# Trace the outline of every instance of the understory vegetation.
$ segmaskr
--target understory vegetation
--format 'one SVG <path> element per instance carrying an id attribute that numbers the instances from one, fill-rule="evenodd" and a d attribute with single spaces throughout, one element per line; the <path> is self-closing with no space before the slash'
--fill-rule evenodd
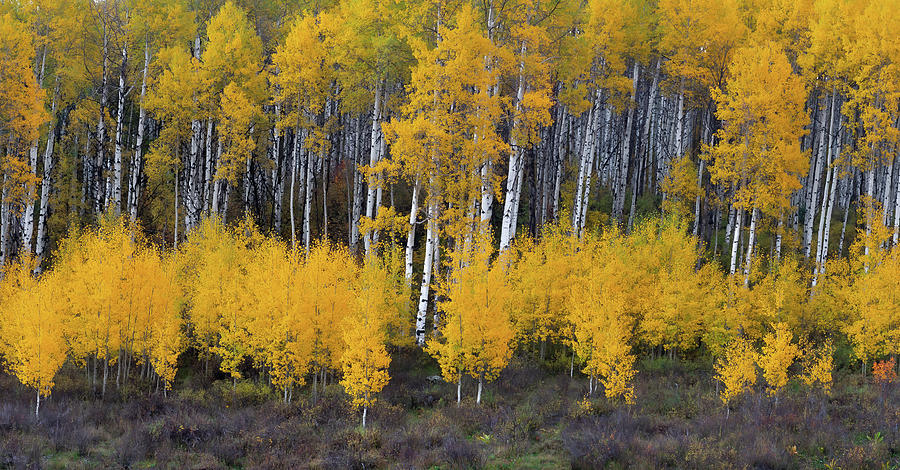
<path id="1" fill-rule="evenodd" d="M 40 421 L 35 421 L 26 403 L 30 393 L 9 376 L 0 374 L 0 467 L 31 468 L 439 468 L 894 468 L 900 464 L 900 390 L 895 384 L 884 387 L 838 359 L 833 395 L 809 394 L 799 383 L 791 383 L 778 401 L 757 390 L 743 398 L 728 417 L 716 391 L 711 362 L 700 358 L 645 357 L 639 363 L 634 387 L 641 400 L 627 407 L 612 407 L 603 399 L 586 399 L 588 378 L 577 373 L 570 379 L 565 356 L 549 350 L 540 362 L 538 349 L 518 356 L 487 391 L 480 407 L 471 398 L 474 381 L 463 381 L 466 397 L 458 407 L 455 402 L 455 385 L 428 379 L 438 371 L 437 364 L 417 350 L 392 351 L 391 381 L 372 410 L 372 424 L 363 431 L 341 387 L 330 381 L 316 403 L 306 393 L 285 405 L 259 376 L 238 381 L 236 388 L 223 373 L 205 377 L 195 355 L 185 354 L 174 389 L 167 398 L 150 392 L 154 384 L 134 383 L 102 400 L 94 396 L 80 371 L 65 367 L 51 399 L 46 402 Z"/>

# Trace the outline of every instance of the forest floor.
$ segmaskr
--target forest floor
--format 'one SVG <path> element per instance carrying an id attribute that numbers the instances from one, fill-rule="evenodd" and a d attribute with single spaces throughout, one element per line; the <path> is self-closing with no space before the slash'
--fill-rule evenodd
<path id="1" fill-rule="evenodd" d="M 456 385 L 427 380 L 439 371 L 432 360 L 420 352 L 398 351 L 393 354 L 390 382 L 369 414 L 367 430 L 360 429 L 360 413 L 352 411 L 339 385 L 329 383 L 314 403 L 308 387 L 296 393 L 291 404 L 283 404 L 276 392 L 252 379 L 237 382 L 236 388 L 228 378 L 191 375 L 190 371 L 203 371 L 197 363 L 183 365 L 173 392 L 166 397 L 150 392 L 149 384 L 110 385 L 105 400 L 95 396 L 81 371 L 69 365 L 60 373 L 52 398 L 42 403 L 40 420 L 33 419 L 33 394 L 6 374 L 0 374 L 0 468 L 173 468 L 182 469 L 255 468 L 435 468 L 900 468 L 900 386 L 878 386 L 856 371 L 836 370 L 833 395 L 810 395 L 798 384 L 790 384 L 777 400 L 758 392 L 745 397 L 727 413 L 717 396 L 709 360 L 646 359 L 640 362 L 635 385 L 636 405 L 612 405 L 600 396 L 586 401 L 587 379 L 577 374 L 570 379 L 565 355 L 549 361 L 518 357 L 496 382 L 487 385 L 481 406 L 474 403 L 474 382 L 464 381 L 462 406 L 455 405 Z"/>

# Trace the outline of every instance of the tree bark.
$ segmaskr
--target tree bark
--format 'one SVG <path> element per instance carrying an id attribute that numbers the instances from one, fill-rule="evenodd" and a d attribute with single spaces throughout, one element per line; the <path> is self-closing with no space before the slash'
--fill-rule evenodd
<path id="1" fill-rule="evenodd" d="M 734 208 L 735 216 L 733 224 L 733 234 L 731 240 L 732 245 L 731 250 L 730 274 L 734 275 L 737 269 L 738 257 L 738 250 L 744 210 L 741 208 Z"/>
<path id="2" fill-rule="evenodd" d="M 826 153 L 826 147 L 825 134 L 827 126 L 824 121 L 827 109 L 824 96 L 819 102 L 819 120 L 818 145 L 816 153 L 815 163 L 811 169 L 812 172 L 810 180 L 812 183 L 807 200 L 805 205 L 806 209 L 804 225 L 803 241 L 805 258 L 811 258 L 812 237 L 815 217 L 815 202 L 818 197 L 821 178 L 822 168 L 825 163 Z M 834 99 L 832 94 L 831 112 L 833 116 Z"/>
<path id="3" fill-rule="evenodd" d="M 412 283 L 413 263 L 413 254 L 415 239 L 416 223 L 418 209 L 420 184 L 417 178 L 412 188 L 411 202 L 411 206 L 409 218 L 409 228 L 407 236 L 407 240 L 405 254 L 405 278 L 408 285 Z"/>
<path id="4" fill-rule="evenodd" d="M 27 184 L 26 197 L 24 212 L 22 215 L 22 245 L 23 251 L 27 254 L 32 253 L 32 242 L 34 226 L 34 208 L 35 190 L 33 185 Z M 34 140 L 29 150 L 29 169 L 33 177 L 37 175 L 38 153 L 39 149 L 40 137 L 38 136 Z M 46 59 L 46 52 L 47 46 L 43 46 L 41 56 L 41 61 L 35 73 L 35 81 L 38 88 L 42 88 L 43 83 Z M 55 95 L 53 107 L 55 108 Z"/>
<path id="5" fill-rule="evenodd" d="M 749 232 L 744 273 L 745 277 L 744 284 L 746 288 L 749 284 L 749 278 L 752 268 L 753 255 L 755 243 L 756 231 L 759 214 L 759 209 L 753 207 L 751 214 L 751 220 Z"/>
<path id="6" fill-rule="evenodd" d="M 40 273 L 40 266 L 45 254 L 47 238 L 47 222 L 49 206 L 49 199 L 52 182 L 51 178 L 54 165 L 53 158 L 54 147 L 57 133 L 62 131 L 63 122 L 57 116 L 57 121 L 51 125 L 48 135 L 47 145 L 45 149 L 43 161 L 43 175 L 41 183 L 41 193 L 39 205 L 39 212 L 35 254 L 37 258 L 36 269 Z M 60 79 L 57 74 L 54 90 L 54 95 L 51 106 L 51 115 L 56 116 L 57 103 L 60 86 Z M 75 147 L 77 150 L 77 142 Z"/>
<path id="7" fill-rule="evenodd" d="M 125 100 L 127 92 L 125 88 L 125 78 L 128 56 L 127 51 L 127 47 L 123 46 L 121 53 L 122 62 L 120 66 L 116 124 L 116 129 L 113 167 L 112 186 L 109 191 L 110 195 L 110 203 L 114 214 L 117 216 L 121 214 L 121 193 L 123 169 L 122 155 L 123 141 L 124 111 Z"/>
<path id="8" fill-rule="evenodd" d="M 371 220 L 375 219 L 376 191 L 380 184 L 380 178 L 372 170 L 381 158 L 381 151 L 382 147 L 381 142 L 383 135 L 381 131 L 381 115 L 383 86 L 383 82 L 379 80 L 376 86 L 372 118 L 372 125 L 370 137 L 369 171 L 367 177 L 366 217 Z M 372 242 L 372 233 L 369 231 L 363 234 L 364 251 L 367 257 L 370 253 Z"/>
<path id="9" fill-rule="evenodd" d="M 430 194 L 428 199 L 427 208 L 427 223 L 426 236 L 425 255 L 423 263 L 423 273 L 417 310 L 415 336 L 417 345 L 424 346 L 426 333 L 426 319 L 428 303 L 432 274 L 434 254 L 438 238 L 438 230 L 436 216 L 437 204 L 434 194 Z"/>
<path id="10" fill-rule="evenodd" d="M 143 167 L 143 148 L 146 129 L 146 118 L 147 114 L 144 105 L 144 100 L 147 88 L 147 78 L 150 60 L 149 41 L 145 39 L 144 64 L 142 78 L 138 126 L 134 152 L 132 159 L 129 178 L 130 182 L 128 199 L 129 203 L 129 212 L 132 222 L 136 221 L 138 216 L 138 206 L 140 195 L 140 178 Z"/>

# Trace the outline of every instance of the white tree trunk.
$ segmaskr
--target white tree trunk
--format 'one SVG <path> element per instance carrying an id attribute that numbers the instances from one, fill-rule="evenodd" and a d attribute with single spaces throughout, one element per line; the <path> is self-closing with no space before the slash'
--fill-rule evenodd
<path id="1" fill-rule="evenodd" d="M 841 119 L 839 119 L 836 130 L 834 124 L 834 115 L 837 107 L 836 93 L 832 95 L 831 109 L 828 124 L 827 152 L 826 156 L 827 164 L 826 168 L 827 176 L 823 191 L 816 247 L 816 253 L 814 274 L 811 285 L 816 286 L 820 275 L 824 270 L 824 263 L 827 256 L 831 221 L 838 180 L 838 169 L 834 162 L 835 158 L 833 153 L 835 132 L 841 128 Z"/>
<path id="2" fill-rule="evenodd" d="M 0 199 L 0 266 L 5 266 L 5 263 L 9 256 L 9 230 L 11 214 L 8 199 L 8 175 L 4 173 L 3 178 L 3 182 Z M 7 147 L 7 156 L 11 154 L 9 147 Z"/>
<path id="3" fill-rule="evenodd" d="M 867 173 L 867 193 L 870 203 L 874 198 L 875 176 L 876 168 L 873 162 L 873 168 L 869 169 Z M 866 222 L 866 231 L 867 239 L 871 235 L 872 223 L 872 218 L 871 211 L 866 211 L 867 215 Z M 867 258 L 870 253 L 870 249 L 869 242 L 867 241 L 864 248 L 864 253 Z M 868 263 L 865 263 L 864 270 L 867 274 L 869 268 Z"/>
<path id="4" fill-rule="evenodd" d="M 97 144 L 96 165 L 93 177 L 94 206 L 95 213 L 99 213 L 104 206 L 108 203 L 108 199 L 101 191 L 101 181 L 102 171 L 105 165 L 105 151 L 106 129 L 105 117 L 108 92 L 107 88 L 108 42 L 108 35 L 105 24 L 103 30 L 102 69 L 101 76 L 100 105 L 98 122 L 97 127 Z"/>
<path id="5" fill-rule="evenodd" d="M 359 223 L 363 208 L 363 177 L 358 167 L 360 159 L 360 147 L 359 143 L 360 135 L 361 118 L 356 118 L 356 124 L 352 139 L 350 144 L 352 148 L 351 152 L 353 180 L 353 194 L 352 211 L 350 215 L 350 248 L 355 253 L 358 251 L 360 238 Z"/>
<path id="6" fill-rule="evenodd" d="M 518 81 L 515 105 L 515 115 L 512 125 L 510 144 L 512 151 L 509 162 L 502 220 L 499 249 L 501 253 L 507 250 L 516 234 L 516 227 L 521 187 L 522 172 L 524 174 L 524 151 L 515 135 L 520 127 L 519 115 L 524 94 L 525 85 L 524 68 L 524 62 L 520 59 Z M 483 176 L 483 185 L 487 186 L 487 192 L 492 201 L 489 177 L 490 173 L 488 167 L 488 174 Z M 482 221 L 489 220 L 490 213 L 485 214 L 484 209 L 485 204 L 483 195 L 482 208 Z M 524 41 L 520 44 L 520 56 L 523 60 L 526 48 Z"/>
<path id="7" fill-rule="evenodd" d="M 295 213 L 296 185 L 300 161 L 301 129 L 298 122 L 294 130 L 294 136 L 292 157 L 290 195 L 289 209 L 290 213 L 291 233 L 291 245 L 292 249 L 296 249 L 296 232 Z"/>
<path id="8" fill-rule="evenodd" d="M 43 258 L 46 247 L 47 223 L 49 204 L 49 197 L 51 189 L 51 178 L 54 165 L 53 158 L 56 135 L 61 129 L 56 129 L 51 125 L 48 135 L 47 145 L 45 149 L 43 160 L 43 175 L 41 183 L 41 193 L 39 205 L 39 212 L 35 254 L 37 258 L 37 270 L 40 271 L 40 263 Z M 51 115 L 56 116 L 57 102 L 60 85 L 60 80 L 57 74 L 54 91 L 54 95 L 51 106 Z M 55 126 L 60 126 L 63 124 L 57 121 Z"/>
<path id="9" fill-rule="evenodd" d="M 753 208 L 751 212 L 751 220 L 748 237 L 748 241 L 744 273 L 745 277 L 744 285 L 749 286 L 749 277 L 751 272 L 752 266 L 756 232 L 758 218 L 759 216 L 759 209 Z"/>
<path id="10" fill-rule="evenodd" d="M 631 105 L 627 111 L 625 132 L 622 137 L 621 155 L 619 160 L 617 181 L 615 197 L 615 206 L 613 209 L 613 216 L 617 223 L 620 223 L 624 210 L 625 198 L 627 189 L 631 150 L 631 136 L 634 119 L 635 105 L 640 69 L 637 61 L 634 61 L 632 74 L 633 84 L 632 93 L 630 99 Z"/>
<path id="11" fill-rule="evenodd" d="M 812 237 L 816 210 L 815 203 L 818 197 L 821 178 L 822 168 L 825 163 L 827 149 L 825 135 L 827 127 L 825 120 L 827 110 L 824 97 L 819 104 L 819 121 L 818 144 L 816 154 L 815 163 L 811 169 L 811 177 L 807 182 L 812 184 L 809 190 L 809 196 L 805 204 L 806 209 L 804 225 L 803 242 L 804 252 L 805 258 L 810 258 L 812 247 Z M 833 97 L 831 107 L 834 107 Z"/>
<path id="12" fill-rule="evenodd" d="M 308 254 L 310 245 L 310 219 L 312 204 L 313 174 L 315 170 L 315 153 L 306 150 L 306 157 L 304 160 L 304 170 L 303 172 L 305 181 L 304 184 L 304 214 L 302 230 L 303 230 L 303 237 L 304 249 Z"/>
<path id="13" fill-rule="evenodd" d="M 33 185 L 28 185 L 27 190 L 24 211 L 22 218 L 22 243 L 23 251 L 29 255 L 32 251 L 32 241 L 34 226 L 35 194 L 35 189 Z M 37 175 L 37 168 L 40 137 L 38 136 L 33 142 L 29 150 L 29 157 L 30 171 L 33 177 Z M 38 88 L 42 88 L 44 75 L 46 59 L 46 46 L 43 46 L 41 56 L 41 62 L 35 74 L 35 81 Z M 56 98 L 54 95 L 54 109 Z"/>
<path id="14" fill-rule="evenodd" d="M 584 224 L 582 217 L 583 211 L 581 206 L 587 202 L 586 192 L 589 196 L 590 178 L 593 167 L 593 163 L 592 158 L 594 153 L 595 131 L 595 116 L 598 112 L 597 105 L 597 100 L 595 99 L 593 104 L 589 110 L 586 121 L 584 143 L 582 147 L 578 176 L 576 182 L 576 191 L 573 199 L 572 220 L 572 233 L 580 237 Z"/>
<path id="15" fill-rule="evenodd" d="M 139 117 L 136 142 L 130 170 L 130 182 L 128 199 L 129 203 L 129 211 L 132 222 L 137 221 L 138 211 L 138 206 L 140 194 L 140 177 L 143 165 L 143 150 L 146 122 L 146 110 L 143 104 L 147 88 L 147 78 L 150 60 L 149 41 L 145 41 L 144 62 L 142 77 Z"/>
<path id="16" fill-rule="evenodd" d="M 893 234 L 892 238 L 893 246 L 897 246 L 898 243 L 898 239 L 900 239 L 900 178 L 898 178 L 896 191 L 895 192 L 894 210 L 893 225 Z"/>
<path id="17" fill-rule="evenodd" d="M 381 121 L 382 93 L 383 85 L 380 79 L 376 86 L 373 108 L 372 123 L 370 138 L 369 173 L 367 179 L 367 186 L 366 209 L 365 216 L 369 219 L 374 219 L 375 215 L 377 190 L 380 184 L 380 178 L 371 171 L 381 158 L 381 155 L 383 135 L 381 131 Z M 372 239 L 372 233 L 368 231 L 363 234 L 364 251 L 367 257 L 371 251 Z"/>
<path id="18" fill-rule="evenodd" d="M 743 218 L 743 208 L 735 208 L 735 216 L 733 224 L 733 234 L 731 238 L 732 247 L 731 248 L 731 253 L 730 274 L 734 275 L 737 269 L 738 257 L 738 250 Z"/>
<path id="19" fill-rule="evenodd" d="M 683 146 L 682 144 L 683 136 L 684 104 L 683 81 L 680 87 L 677 102 L 677 112 L 675 124 L 674 149 L 674 154 L 673 158 L 680 158 L 683 154 Z"/>
<path id="20" fill-rule="evenodd" d="M 122 155 L 123 140 L 124 110 L 125 99 L 127 92 L 125 88 L 125 77 L 127 61 L 127 47 L 123 46 L 121 54 L 122 63 L 120 67 L 116 123 L 116 127 L 114 157 L 113 170 L 112 187 L 110 191 L 111 205 L 115 215 L 121 214 L 121 195 L 123 168 Z"/>
<path id="21" fill-rule="evenodd" d="M 419 200 L 419 192 L 420 184 L 418 178 L 413 185 L 411 200 L 411 206 L 409 218 L 409 228 L 407 236 L 407 240 L 405 254 L 405 278 L 408 284 L 412 282 L 413 264 L 413 254 L 415 239 L 416 223 Z"/>
<path id="22" fill-rule="evenodd" d="M 426 234 L 425 257 L 423 261 L 423 273 L 417 309 L 415 336 L 417 345 L 424 346 L 426 333 L 426 319 L 433 266 L 433 262 L 436 242 L 438 237 L 436 215 L 436 203 L 434 194 L 430 194 L 428 199 L 427 208 L 427 225 Z"/>
<path id="23" fill-rule="evenodd" d="M 476 399 L 476 404 L 480 405 L 482 393 L 483 385 L 483 378 L 481 375 L 478 380 L 477 392 Z"/>
<path id="24" fill-rule="evenodd" d="M 214 120 L 210 118 L 206 123 L 205 154 L 204 166 L 203 183 L 200 187 L 202 194 L 200 206 L 200 212 L 211 213 L 214 178 L 215 174 L 214 170 L 215 166 L 212 148 Z M 278 139 L 276 138 L 273 147 L 273 151 L 278 151 Z M 277 127 L 273 127 L 273 132 L 277 132 Z M 274 167 L 277 172 L 277 160 Z"/>

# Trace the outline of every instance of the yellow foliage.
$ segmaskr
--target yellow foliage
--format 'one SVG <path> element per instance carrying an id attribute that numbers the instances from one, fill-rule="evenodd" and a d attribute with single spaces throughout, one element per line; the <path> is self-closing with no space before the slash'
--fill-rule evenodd
<path id="1" fill-rule="evenodd" d="M 64 317 L 62 313 L 62 305 L 56 293 L 57 281 L 52 274 L 40 279 L 31 276 L 32 264 L 27 261 L 6 266 L 0 288 L 0 352 L 6 365 L 22 384 L 37 391 L 42 396 L 48 396 L 53 388 L 55 375 L 67 358 Z"/>
<path id="2" fill-rule="evenodd" d="M 443 314 L 440 337 L 429 342 L 427 351 L 438 359 L 445 380 L 454 382 L 459 380 L 462 374 L 468 374 L 479 380 L 493 381 L 507 365 L 512 353 L 512 344 L 514 332 L 510 318 L 510 303 L 512 291 L 508 282 L 504 264 L 490 261 L 491 252 L 489 240 L 475 240 L 474 246 L 469 252 L 453 252 L 453 265 L 459 267 L 454 269 L 442 288 L 447 299 L 440 307 Z"/>
<path id="3" fill-rule="evenodd" d="M 786 323 L 780 322 L 773 325 L 773 332 L 768 334 L 764 337 L 764 343 L 758 362 L 767 385 L 767 392 L 771 395 L 775 395 L 788 383 L 788 369 L 794 362 L 801 352 L 800 348 L 793 342 L 793 335 Z"/>
<path id="4" fill-rule="evenodd" d="M 365 261 L 354 287 L 356 301 L 350 313 L 342 324 L 345 347 L 341 360 L 343 375 L 342 384 L 349 395 L 354 406 L 367 408 L 374 402 L 376 394 L 387 384 L 389 377 L 387 370 L 390 360 L 386 347 L 391 329 L 400 317 L 396 312 L 408 304 L 402 297 L 403 291 L 398 292 L 396 283 L 392 282 L 395 278 L 396 272 L 391 272 L 392 265 L 371 254 Z"/>
<path id="5" fill-rule="evenodd" d="M 514 255 L 517 259 L 509 272 L 510 280 L 517 294 L 513 298 L 513 310 L 512 319 L 515 325 L 518 340 L 520 344 L 530 341 L 560 341 L 570 337 L 570 327 L 566 313 L 566 305 L 572 285 L 574 269 L 573 257 L 576 255 L 577 239 L 568 234 L 565 228 L 558 224 L 546 227 L 539 242 L 523 239 L 518 240 L 514 246 Z"/>
<path id="6" fill-rule="evenodd" d="M 803 109 L 806 98 L 806 88 L 801 78 L 793 74 L 792 68 L 780 46 L 770 43 L 744 47 L 736 51 L 730 64 L 727 89 L 717 88 L 712 92 L 717 104 L 716 117 L 724 123 L 716 133 L 716 146 L 707 148 L 701 157 L 712 160 L 709 170 L 713 182 L 734 186 L 734 203 L 736 207 L 760 209 L 769 214 L 778 215 L 789 206 L 790 194 L 801 187 L 799 178 L 806 174 L 809 164 L 807 156 L 800 148 L 800 137 L 806 132 L 805 127 L 809 120 Z"/>
<path id="7" fill-rule="evenodd" d="M 635 321 L 629 310 L 629 281 L 625 278 L 627 271 L 621 251 L 622 247 L 614 231 L 597 240 L 590 239 L 580 248 L 589 254 L 581 257 L 584 267 L 573 288 L 568 304 L 569 316 L 573 331 L 573 347 L 584 363 L 584 370 L 592 376 L 597 376 L 604 386 L 606 397 L 619 398 L 630 404 L 634 398 L 631 382 L 635 374 L 634 365 L 636 359 L 631 350 L 632 331 Z"/>
<path id="8" fill-rule="evenodd" d="M 759 355 L 750 342 L 743 338 L 738 337 L 731 342 L 725 351 L 724 356 L 715 364 L 716 377 L 723 385 L 720 397 L 727 406 L 756 383 L 758 375 L 757 370 L 757 363 Z"/>
<path id="9" fill-rule="evenodd" d="M 826 394 L 830 394 L 832 388 L 833 378 L 832 376 L 834 351 L 831 342 L 827 342 L 817 347 L 803 347 L 801 361 L 803 366 L 800 378 L 809 388 L 818 384 Z"/>

